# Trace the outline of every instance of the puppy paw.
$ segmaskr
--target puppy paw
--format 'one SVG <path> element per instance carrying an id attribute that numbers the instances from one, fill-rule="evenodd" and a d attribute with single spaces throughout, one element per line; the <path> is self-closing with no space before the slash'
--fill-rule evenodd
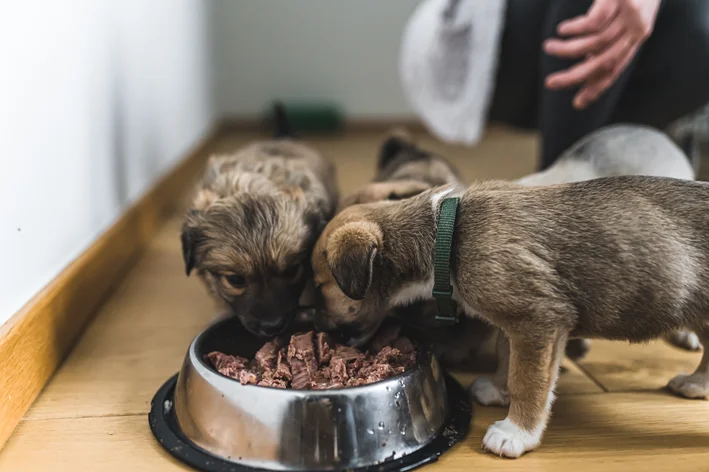
<path id="1" fill-rule="evenodd" d="M 689 375 L 678 375 L 671 380 L 668 385 L 669 389 L 677 394 L 687 398 L 705 398 L 709 397 L 709 375 L 696 373 Z"/>
<path id="2" fill-rule="evenodd" d="M 509 406 L 510 402 L 509 393 L 496 386 L 488 377 L 478 377 L 472 384 L 470 388 L 471 394 L 474 400 L 483 405 L 488 406 L 500 406 L 505 407 Z"/>
<path id="3" fill-rule="evenodd" d="M 702 349 L 702 345 L 697 334 L 689 330 L 683 330 L 674 331 L 666 336 L 666 340 L 673 345 L 677 347 L 691 351 L 698 351 Z"/>
<path id="4" fill-rule="evenodd" d="M 501 457 L 514 458 L 518 458 L 526 452 L 530 451 L 538 447 L 541 442 L 541 433 L 535 434 L 525 431 L 508 419 L 502 421 L 498 421 L 489 427 L 482 441 L 482 448 Z"/>

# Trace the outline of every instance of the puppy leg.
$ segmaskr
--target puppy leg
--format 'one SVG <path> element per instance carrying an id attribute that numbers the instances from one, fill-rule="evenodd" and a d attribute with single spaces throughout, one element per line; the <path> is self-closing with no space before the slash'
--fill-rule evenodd
<path id="1" fill-rule="evenodd" d="M 498 330 L 496 343 L 497 359 L 497 369 L 494 375 L 490 378 L 483 376 L 477 378 L 472 384 L 470 388 L 471 394 L 474 400 L 483 405 L 488 406 L 499 406 L 506 407 L 510 405 L 510 400 L 507 383 L 508 379 L 509 366 L 510 346 L 507 337 L 502 330 Z"/>
<path id="2" fill-rule="evenodd" d="M 704 346 L 703 356 L 698 367 L 694 373 L 690 375 L 681 374 L 676 376 L 669 382 L 668 387 L 674 392 L 682 396 L 689 398 L 705 398 L 709 397 L 709 324 L 697 332 L 699 339 Z"/>
<path id="3" fill-rule="evenodd" d="M 510 339 L 510 364 L 508 384 L 511 401 L 510 408 L 507 418 L 490 426 L 483 439 L 482 445 L 484 449 L 501 456 L 515 458 L 539 446 L 550 415 L 551 406 L 554 399 L 554 389 L 558 377 L 559 367 L 565 349 L 568 332 L 558 332 L 542 338 L 514 333 Z"/>
<path id="4" fill-rule="evenodd" d="M 702 349 L 702 345 L 697 334 L 690 330 L 684 329 L 674 331 L 666 336 L 666 340 L 671 344 L 677 347 L 691 351 L 698 351 Z"/>

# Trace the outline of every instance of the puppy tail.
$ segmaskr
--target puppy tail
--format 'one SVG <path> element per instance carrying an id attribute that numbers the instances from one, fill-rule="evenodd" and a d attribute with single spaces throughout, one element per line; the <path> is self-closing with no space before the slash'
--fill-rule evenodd
<path id="1" fill-rule="evenodd" d="M 287 116 L 286 109 L 283 103 L 279 101 L 274 103 L 273 108 L 273 115 L 274 139 L 286 139 L 295 137 L 290 123 Z"/>

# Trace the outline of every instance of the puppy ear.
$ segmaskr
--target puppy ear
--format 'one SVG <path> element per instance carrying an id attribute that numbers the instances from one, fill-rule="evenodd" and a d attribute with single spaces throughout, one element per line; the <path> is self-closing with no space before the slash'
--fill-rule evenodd
<path id="1" fill-rule="evenodd" d="M 338 285 L 345 295 L 354 300 L 362 300 L 371 286 L 381 239 L 381 231 L 376 224 L 369 222 L 354 222 L 349 223 L 334 231 L 327 242 L 326 249 L 326 257 L 329 269 Z"/>
<path id="2" fill-rule="evenodd" d="M 378 159 L 377 169 L 381 170 L 387 166 L 401 151 L 415 147 L 412 136 L 404 129 L 395 129 L 389 133 L 389 137 L 385 139 L 381 146 Z"/>
<path id="3" fill-rule="evenodd" d="M 190 275 L 196 264 L 196 248 L 200 239 L 200 231 L 194 226 L 190 225 L 190 217 L 194 217 L 199 213 L 195 210 L 191 210 L 182 228 L 181 240 L 183 257 L 185 265 L 185 271 L 187 276 Z"/>

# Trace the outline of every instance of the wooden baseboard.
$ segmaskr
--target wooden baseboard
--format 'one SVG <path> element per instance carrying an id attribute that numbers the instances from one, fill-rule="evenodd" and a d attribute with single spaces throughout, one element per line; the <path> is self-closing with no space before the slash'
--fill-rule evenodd
<path id="1" fill-rule="evenodd" d="M 141 198 L 136 202 L 80 256 L 72 262 L 51 282 L 6 323 L 0 327 L 0 449 L 77 340 L 79 336 L 98 308 L 124 276 L 163 223 L 177 208 L 185 190 L 199 174 L 203 163 L 222 128 L 215 126 L 201 142 L 175 167 L 162 178 Z"/>

